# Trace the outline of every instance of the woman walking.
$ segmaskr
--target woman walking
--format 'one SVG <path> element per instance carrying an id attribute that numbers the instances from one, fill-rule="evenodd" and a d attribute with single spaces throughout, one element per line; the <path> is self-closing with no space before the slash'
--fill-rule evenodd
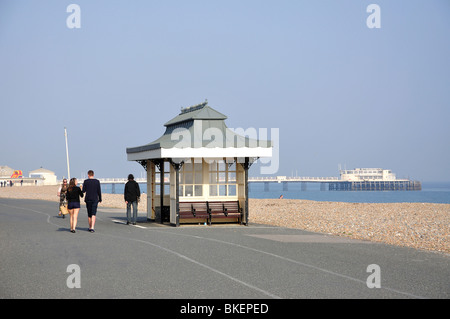
<path id="1" fill-rule="evenodd" d="M 83 193 L 80 187 L 77 186 L 77 180 L 76 178 L 72 178 L 69 183 L 69 186 L 67 192 L 68 209 L 70 216 L 70 230 L 73 234 L 74 233 L 76 228 L 78 215 L 80 208 L 80 197 L 83 197 Z"/>
<path id="2" fill-rule="evenodd" d="M 63 206 L 67 206 L 67 201 L 66 196 L 68 188 L 67 179 L 63 179 L 63 183 L 60 187 L 58 191 L 57 196 L 60 198 L 59 207 Z M 62 218 L 66 218 L 65 217 L 64 213 L 63 215 L 60 209 L 59 212 L 59 216 L 62 216 Z"/>

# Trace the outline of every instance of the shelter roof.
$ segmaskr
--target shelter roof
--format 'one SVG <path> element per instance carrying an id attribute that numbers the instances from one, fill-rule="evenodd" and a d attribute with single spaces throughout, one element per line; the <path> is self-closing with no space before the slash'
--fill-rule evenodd
<path id="1" fill-rule="evenodd" d="M 182 109 L 180 114 L 165 124 L 166 127 L 174 125 L 180 123 L 188 121 L 197 120 L 223 120 L 227 119 L 227 116 L 213 109 L 207 105 L 207 100 L 203 103 L 199 104 L 186 108 Z"/>
<path id="2" fill-rule="evenodd" d="M 188 108 L 182 109 L 180 114 L 169 121 L 165 124 L 166 130 L 164 134 L 156 140 L 148 144 L 142 146 L 127 148 L 128 160 L 140 160 L 158 158 L 193 157 L 270 157 L 272 153 L 272 146 L 270 141 L 262 140 L 257 140 L 257 133 L 256 129 L 241 130 L 233 130 L 228 128 L 224 121 L 228 117 L 209 106 L 205 102 Z"/>

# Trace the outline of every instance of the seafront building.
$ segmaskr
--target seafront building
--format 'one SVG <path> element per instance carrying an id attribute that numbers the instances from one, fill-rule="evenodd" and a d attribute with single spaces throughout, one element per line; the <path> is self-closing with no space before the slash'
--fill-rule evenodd
<path id="1" fill-rule="evenodd" d="M 202 223 L 209 224 L 219 222 L 237 222 L 248 225 L 248 171 L 253 162 L 259 157 L 272 157 L 272 147 L 270 141 L 254 139 L 236 134 L 226 126 L 225 121 L 228 117 L 217 111 L 204 102 L 181 110 L 179 114 L 164 124 L 166 131 L 161 137 L 148 144 L 136 147 L 126 148 L 127 159 L 141 164 L 147 170 L 147 218 L 152 221 L 165 222 L 178 226 L 182 223 Z M 159 174 L 159 181 L 155 178 Z"/>
<path id="2" fill-rule="evenodd" d="M 388 169 L 376 168 L 356 168 L 352 170 L 340 170 L 340 179 L 347 181 L 368 181 L 372 180 L 385 181 L 396 181 L 396 175 L 392 171 Z"/>
<path id="3" fill-rule="evenodd" d="M 54 172 L 47 169 L 41 167 L 41 168 L 34 170 L 29 172 L 29 178 L 35 181 L 36 184 L 40 186 L 43 185 L 57 185 L 57 177 Z"/>
<path id="4" fill-rule="evenodd" d="M 10 185 L 11 181 L 13 185 L 30 186 L 55 185 L 57 185 L 57 177 L 54 172 L 47 169 L 41 168 L 34 170 L 29 172 L 29 176 L 27 177 L 23 176 L 22 170 L 15 170 L 7 166 L 0 166 L 0 182 Z"/>
<path id="5" fill-rule="evenodd" d="M 14 169 L 11 168 L 7 166 L 2 166 L 4 165 L 0 166 L 0 178 L 11 178 L 11 177 L 14 173 Z"/>
<path id="6" fill-rule="evenodd" d="M 390 169 L 374 168 L 356 168 L 352 170 L 340 170 L 340 180 L 338 181 L 329 183 L 329 190 L 350 190 L 354 191 L 361 190 L 375 191 L 394 190 L 409 190 L 407 191 L 421 190 L 421 182 L 407 179 L 397 179 L 395 174 Z"/>

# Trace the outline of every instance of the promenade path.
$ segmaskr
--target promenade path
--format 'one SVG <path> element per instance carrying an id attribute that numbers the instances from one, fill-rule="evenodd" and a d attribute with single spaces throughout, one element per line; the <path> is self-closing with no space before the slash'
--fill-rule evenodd
<path id="1" fill-rule="evenodd" d="M 236 225 L 184 226 L 177 228 L 147 222 L 142 212 L 137 226 L 124 225 L 125 217 L 124 210 L 104 208 L 99 209 L 95 233 L 88 232 L 87 216 L 84 203 L 80 212 L 77 233 L 69 233 L 69 219 L 56 216 L 57 204 L 53 202 L 9 199 L 0 199 L 0 298 L 122 298 L 213 299 L 359 298 L 450 298 L 450 255 L 331 236 L 299 230 L 259 225 L 241 226 Z M 69 265 L 79 265 L 80 288 L 69 288 L 66 281 L 73 273 L 66 271 Z M 378 265 L 380 272 L 367 271 L 368 265 Z M 377 277 L 382 288 L 369 288 L 367 283 L 377 283 Z"/>

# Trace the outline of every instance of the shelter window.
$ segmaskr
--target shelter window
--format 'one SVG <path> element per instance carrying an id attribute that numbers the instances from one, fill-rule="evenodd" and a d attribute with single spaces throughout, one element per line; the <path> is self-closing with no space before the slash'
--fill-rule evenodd
<path id="1" fill-rule="evenodd" d="M 231 163 L 229 164 L 225 162 L 214 162 L 209 165 L 209 196 L 236 196 L 237 192 L 236 183 L 236 163 Z"/>
<path id="2" fill-rule="evenodd" d="M 166 162 L 164 162 L 164 177 L 163 175 L 164 181 L 164 194 L 166 194 L 166 195 L 170 193 L 170 163 Z M 161 188 L 159 182 L 155 187 L 156 194 L 161 194 Z M 159 181 L 160 174 L 160 170 L 158 169 L 156 169 L 155 173 Z"/>
<path id="3" fill-rule="evenodd" d="M 190 162 L 192 163 L 185 163 L 182 167 L 180 174 L 180 192 L 183 196 L 187 197 L 198 196 L 203 196 L 203 188 L 202 183 L 203 185 L 202 163 L 196 163 Z"/>

